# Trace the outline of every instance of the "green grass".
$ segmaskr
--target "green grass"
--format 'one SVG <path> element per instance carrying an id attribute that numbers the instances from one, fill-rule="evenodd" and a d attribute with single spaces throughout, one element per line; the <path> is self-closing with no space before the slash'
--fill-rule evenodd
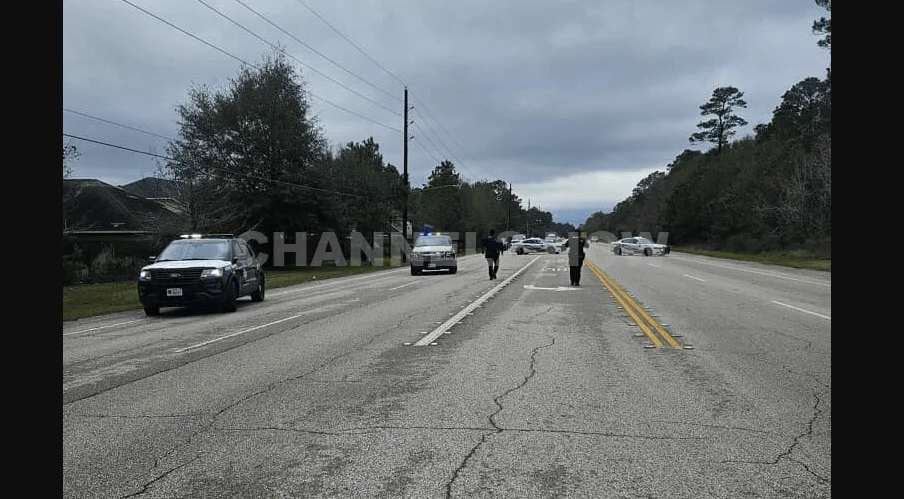
<path id="1" fill-rule="evenodd" d="M 95 284 L 86 284 L 63 287 L 63 320 L 68 321 L 86 317 L 137 309 L 141 308 L 137 295 L 137 286 L 136 281 L 127 281 Z"/>
<path id="2" fill-rule="evenodd" d="M 677 248 L 673 247 L 671 251 L 725 259 L 754 262 L 803 269 L 831 272 L 831 259 L 819 258 L 807 251 L 796 251 L 776 253 L 745 254 L 689 248 Z"/>
<path id="3" fill-rule="evenodd" d="M 131 281 L 63 286 L 63 320 L 68 321 L 105 314 L 140 309 L 142 308 L 138 298 L 136 281 Z M 267 289 L 279 288 L 313 281 L 350 276 L 398 268 L 401 261 L 397 258 L 381 267 L 363 264 L 360 266 L 324 267 L 307 267 L 280 269 L 271 269 L 267 271 Z"/>

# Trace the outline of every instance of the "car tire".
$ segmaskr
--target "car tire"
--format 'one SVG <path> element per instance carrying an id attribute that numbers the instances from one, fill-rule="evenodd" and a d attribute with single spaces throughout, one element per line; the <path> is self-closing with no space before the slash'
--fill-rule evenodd
<path id="1" fill-rule="evenodd" d="M 619 247 L 615 247 L 614 250 L 615 255 L 620 256 L 622 253 L 622 249 Z"/>
<path id="2" fill-rule="evenodd" d="M 644 255 L 647 256 L 652 256 L 652 250 L 649 248 L 645 248 L 644 251 Z"/>
<path id="3" fill-rule="evenodd" d="M 239 293 L 238 284 L 236 281 L 231 281 L 228 285 L 226 292 L 226 295 L 224 300 L 223 309 L 224 312 L 234 312 L 237 310 L 237 306 L 236 301 Z"/>
<path id="4" fill-rule="evenodd" d="M 452 274 L 456 274 L 457 272 L 457 266 L 452 266 L 454 267 L 449 267 L 449 273 Z"/>
<path id="5" fill-rule="evenodd" d="M 420 271 L 413 266 L 411 266 L 410 271 L 410 272 L 412 276 L 416 276 L 420 274 Z"/>
<path id="6" fill-rule="evenodd" d="M 520 255 L 524 254 L 524 250 L 522 248 L 518 248 L 516 251 L 516 255 Z"/>
<path id="7" fill-rule="evenodd" d="M 250 294 L 252 302 L 263 302 L 265 298 L 265 280 L 262 275 L 259 279 L 258 285 L 255 291 Z"/>
<path id="8" fill-rule="evenodd" d="M 147 316 L 156 316 L 160 315 L 160 307 L 144 307 L 144 310 Z"/>

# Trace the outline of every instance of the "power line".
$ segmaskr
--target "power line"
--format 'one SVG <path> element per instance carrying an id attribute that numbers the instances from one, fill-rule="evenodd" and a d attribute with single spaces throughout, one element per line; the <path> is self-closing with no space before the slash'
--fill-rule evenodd
<path id="1" fill-rule="evenodd" d="M 419 100 L 414 92 L 411 92 L 413 100 L 418 102 L 421 108 L 422 106 L 427 113 L 427 114 L 459 147 L 461 149 L 466 152 L 468 151 L 457 140 L 432 114 L 427 106 L 423 102 Z"/>
<path id="2" fill-rule="evenodd" d="M 283 33 L 290 37 L 310 50 L 352 76 L 360 80 L 375 89 L 391 97 L 396 100 L 402 102 L 399 98 L 390 92 L 375 85 L 366 79 L 358 75 L 317 50 L 273 22 L 266 17 L 250 7 L 241 0 L 235 0 L 235 1 L 260 18 Z"/>
<path id="3" fill-rule="evenodd" d="M 361 53 L 396 81 L 405 86 L 409 86 L 395 75 L 342 32 L 330 23 L 306 3 L 302 0 L 296 0 L 301 4 L 309 11 Z M 419 101 L 412 91 L 413 100 L 417 100 L 420 105 L 424 107 L 431 119 L 450 136 L 462 151 L 469 152 L 461 144 L 432 114 L 423 102 Z M 467 170 L 463 162 L 456 158 L 449 148 L 443 144 L 449 152 L 452 157 L 463 169 Z M 442 142 L 439 138 L 439 134 L 433 133 L 441 143 Z"/>
<path id="4" fill-rule="evenodd" d="M 177 141 L 174 138 L 158 134 L 110 120 L 67 108 L 62 108 L 66 111 L 96 120 L 135 131 L 172 141 Z M 353 114 L 358 114 L 353 111 L 342 108 L 344 110 Z M 370 120 L 366 116 L 357 115 L 363 119 Z M 327 102 L 330 104 L 335 105 L 331 103 Z"/>
<path id="5" fill-rule="evenodd" d="M 237 171 L 226 168 L 210 166 L 206 168 L 246 177 L 252 179 L 295 187 L 308 190 L 360 198 L 371 198 L 366 196 L 344 192 L 307 186 L 291 182 L 276 180 Z M 144 151 L 106 142 L 65 133 L 63 133 L 63 136 L 109 147 L 128 151 L 170 161 L 179 164 L 184 164 L 184 163 L 171 157 Z"/>
<path id="6" fill-rule="evenodd" d="M 433 130 L 428 122 L 425 117 L 424 123 L 431 132 L 437 139 L 441 145 L 445 148 L 449 155 L 460 167 L 473 176 L 473 173 L 468 169 L 465 166 L 454 154 L 451 150 L 442 140 L 437 133 L 433 132 Z M 417 108 L 414 109 L 417 110 Z"/>
<path id="7" fill-rule="evenodd" d="M 311 70 L 348 91 L 402 118 L 400 113 L 362 94 L 304 62 L 284 50 L 280 47 L 264 38 L 207 3 L 203 0 L 195 0 L 207 8 L 243 30 L 269 46 L 273 49 L 283 53 L 303 66 Z"/>
<path id="8" fill-rule="evenodd" d="M 440 156 L 444 156 L 443 150 L 439 149 L 424 129 L 420 127 L 416 121 L 411 122 L 423 133 L 423 135 L 427 140 L 439 154 Z M 460 171 L 459 174 L 461 176 L 467 181 L 473 182 L 473 179 L 469 175 L 471 172 L 465 169 L 465 171 Z M 419 142 L 419 146 L 426 151 L 437 161 L 438 166 L 441 162 L 426 149 L 423 144 Z"/>
<path id="9" fill-rule="evenodd" d="M 438 165 L 442 162 L 428 150 L 425 147 L 415 136 L 414 141 L 436 162 L 437 166 Z"/>
<path id="10" fill-rule="evenodd" d="M 119 0 L 135 8 L 156 19 L 206 45 L 244 64 L 260 69 L 258 66 L 248 62 L 241 58 L 232 54 L 217 46 L 200 38 L 193 34 L 146 10 L 126 0 Z"/>
<path id="11" fill-rule="evenodd" d="M 390 126 L 362 115 L 361 114 L 334 103 L 315 94 L 309 91 L 308 94 L 332 106 L 342 110 L 375 124 L 393 131 L 400 133 L 403 131 L 395 127 Z"/>
<path id="12" fill-rule="evenodd" d="M 413 122 L 415 127 L 423 133 L 423 135 L 440 156 L 443 156 L 445 153 L 438 147 L 436 145 L 424 129 L 420 127 L 419 123 Z"/>
<path id="13" fill-rule="evenodd" d="M 406 83 L 397 77 L 390 71 L 372 57 L 363 49 L 356 44 L 349 38 L 325 19 L 302 0 L 296 0 L 300 3 L 325 24 L 344 39 L 366 57 L 395 80 L 397 82 L 406 87 Z"/>
<path id="14" fill-rule="evenodd" d="M 62 110 L 75 114 L 99 121 L 135 131 L 171 141 L 176 141 L 171 137 L 170 137 L 154 133 L 149 131 L 134 127 L 109 120 L 64 107 Z"/>
<path id="15" fill-rule="evenodd" d="M 249 62 L 189 32 L 142 8 L 126 0 L 119 0 L 131 6 L 156 19 L 206 45 L 248 66 L 250 66 L 258 70 L 263 69 L 259 66 Z M 388 129 L 394 131 L 401 133 L 399 129 L 369 118 L 326 99 L 308 90 L 307 94 L 337 108 L 370 122 Z"/>

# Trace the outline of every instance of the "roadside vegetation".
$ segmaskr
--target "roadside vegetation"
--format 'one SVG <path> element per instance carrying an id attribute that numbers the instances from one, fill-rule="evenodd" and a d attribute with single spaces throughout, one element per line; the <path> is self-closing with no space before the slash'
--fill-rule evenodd
<path id="1" fill-rule="evenodd" d="M 272 240 L 275 233 L 285 233 L 287 243 L 295 244 L 295 233 L 307 233 L 307 258 L 311 258 L 326 233 L 343 242 L 342 252 L 349 258 L 349 236 L 356 231 L 373 247 L 375 233 L 401 233 L 404 211 L 415 234 L 428 227 L 441 232 L 475 233 L 475 241 L 482 241 L 491 229 L 501 232 L 507 229 L 539 235 L 549 231 L 563 233 L 576 230 L 572 224 L 556 224 L 550 212 L 523 206 L 523 201 L 504 180 L 474 180 L 459 172 L 464 166 L 439 158 L 425 183 L 413 187 L 397 166 L 385 161 L 378 143 L 371 137 L 343 144 L 331 144 L 311 109 L 311 97 L 299 72 L 283 52 L 275 51 L 254 67 L 245 67 L 222 88 L 199 86 L 188 89 L 186 101 L 178 105 L 174 118 L 179 124 L 179 134 L 168 143 L 155 175 L 156 184 L 179 211 L 164 216 L 143 216 L 139 229 L 149 233 L 145 240 L 134 242 L 77 242 L 66 234 L 93 228 L 94 220 L 73 219 L 79 202 L 63 194 L 64 223 L 63 286 L 121 282 L 133 278 L 150 255 L 157 254 L 167 242 L 185 233 L 228 233 L 238 235 L 253 231 L 266 235 L 268 242 L 248 241 L 259 253 L 274 254 Z M 81 153 L 69 142 L 63 148 L 63 179 L 71 176 L 71 165 Z"/>
<path id="2" fill-rule="evenodd" d="M 106 314 L 134 310 L 142 310 L 138 298 L 136 278 L 140 265 L 126 277 L 110 281 L 63 286 L 63 321 L 69 321 Z M 358 266 L 289 267 L 282 269 L 271 268 L 266 269 L 267 291 L 304 283 L 317 282 L 336 278 L 353 276 L 395 269 L 408 264 L 402 262 L 400 257 L 396 257 L 391 260 L 384 260 L 383 266 L 376 266 L 365 262 Z M 461 252 L 461 257 L 477 254 L 472 250 Z"/>
<path id="3" fill-rule="evenodd" d="M 397 167 L 385 161 L 374 138 L 332 146 L 311 111 L 310 96 L 299 73 L 280 51 L 256 67 L 245 67 L 222 89 L 190 88 L 187 101 L 177 107 L 178 137 L 168 144 L 157 177 L 171 186 L 171 198 L 182 208 L 175 220 L 148 219 L 144 229 L 152 233 L 146 245 L 133 251 L 109 247 L 86 249 L 67 241 L 67 231 L 80 229 L 86 220 L 70 220 L 71 202 L 64 195 L 63 320 L 140 308 L 134 278 L 148 257 L 179 234 L 211 232 L 239 234 L 253 230 L 264 234 L 306 232 L 312 234 L 335 233 L 342 242 L 355 230 L 372 242 L 372 233 L 401 231 L 400 213 L 406 212 L 415 232 L 428 225 L 442 232 L 474 233 L 480 242 L 491 229 L 509 229 L 532 236 L 571 232 L 650 233 L 654 240 L 667 231 L 667 242 L 679 251 L 717 257 L 831 271 L 831 67 L 823 77 L 808 77 L 794 84 L 782 96 L 770 122 L 754 126 L 754 135 L 733 140 L 737 131 L 748 124 L 740 114 L 747 105 L 742 91 L 734 86 L 717 87 L 699 110 L 704 119 L 689 137 L 690 144 L 710 144 L 708 151 L 685 149 L 671 163 L 640 181 L 630 197 L 617 204 L 610 213 L 596 212 L 579 227 L 554 221 L 551 213 L 524 204 L 504 179 L 477 181 L 464 176 L 452 161 L 438 159 L 425 184 L 413 187 Z M 302 267 L 297 270 L 271 270 L 268 289 L 389 268 L 365 265 L 358 267 Z M 818 46 L 831 50 L 831 19 L 821 18 L 812 23 Z M 78 159 L 79 151 L 70 143 L 63 146 L 63 179 L 71 175 L 71 162 Z M 255 249 L 272 255 L 272 246 L 266 242 Z M 814 0 L 830 13 L 831 0 Z M 317 248 L 316 236 L 308 242 Z"/>
<path id="4" fill-rule="evenodd" d="M 105 314 L 133 310 L 141 310 L 142 307 L 138 299 L 137 282 L 134 278 L 130 280 L 68 286 L 63 286 L 63 320 L 68 321 Z M 284 287 L 305 283 L 376 272 L 398 268 L 399 261 L 395 260 L 392 265 L 377 266 L 369 265 L 336 267 L 332 266 L 292 268 L 283 270 L 271 269 L 266 271 L 267 291 Z"/>
<path id="5" fill-rule="evenodd" d="M 736 253 L 724 251 L 717 251 L 688 247 L 672 248 L 673 253 L 684 253 L 717 258 L 740 261 L 746 261 L 795 268 L 831 272 L 831 259 L 821 258 L 811 252 L 800 250 L 785 252 L 773 252 L 753 254 L 749 253 Z"/>
<path id="6" fill-rule="evenodd" d="M 759 123 L 753 129 L 754 133 L 734 141 L 734 134 L 749 123 L 740 116 L 747 104 L 741 89 L 731 86 L 718 87 L 700 108 L 703 119 L 689 138 L 689 144 L 710 144 L 709 150 L 686 149 L 660 171 L 656 171 L 640 181 L 629 197 L 616 205 L 610 213 L 596 212 L 581 227 L 588 232 L 605 231 L 615 234 L 648 232 L 657 242 L 666 242 L 676 248 L 700 248 L 692 251 L 714 256 L 829 270 L 831 253 L 831 67 L 823 77 L 808 77 L 794 84 L 782 95 L 769 123 Z M 818 47 L 831 50 L 831 17 L 814 20 L 812 27 Z M 814 0 L 817 5 L 831 13 L 831 0 Z"/>

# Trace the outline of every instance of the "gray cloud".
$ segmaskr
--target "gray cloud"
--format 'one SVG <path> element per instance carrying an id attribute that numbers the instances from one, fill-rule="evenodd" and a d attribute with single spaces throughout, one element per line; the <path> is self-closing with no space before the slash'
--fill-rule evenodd
<path id="1" fill-rule="evenodd" d="M 415 139 L 409 146 L 409 164 L 413 185 L 423 183 L 438 159 L 453 159 L 467 180 L 502 179 L 513 183 L 520 197 L 548 197 L 547 208 L 573 218 L 586 201 L 570 205 L 553 191 L 520 192 L 518 186 L 560 185 L 556 180 L 569 175 L 578 183 L 593 172 L 636 172 L 638 181 L 651 169 L 661 169 L 688 145 L 687 138 L 701 119 L 699 108 L 716 86 L 733 85 L 745 92 L 749 107 L 740 113 L 753 125 L 768 120 L 782 93 L 804 77 L 822 76 L 830 54 L 817 46 L 809 25 L 824 12 L 811 1 L 732 2 L 635 0 L 499 1 L 470 0 L 456 2 L 328 0 L 242 0 L 299 39 L 362 78 L 348 74 L 232 0 L 204 0 L 250 29 L 287 49 L 291 55 L 394 111 L 389 111 L 347 91 L 303 65 L 298 67 L 313 94 L 313 109 L 332 144 L 375 138 L 387 160 L 402 169 L 402 135 L 323 102 L 323 98 L 391 127 L 402 127 L 402 86 L 305 8 L 308 4 L 411 88 Z M 240 63 L 122 2 L 68 0 L 64 4 L 64 106 L 163 135 L 178 134 L 175 110 L 193 84 L 221 87 L 237 74 Z M 130 1 L 253 64 L 271 50 L 266 45 L 199 4 L 189 0 Z M 154 159 L 97 145 L 77 143 L 83 154 L 73 165 L 76 174 L 122 184 L 154 171 Z M 65 113 L 63 131 L 143 150 L 165 151 L 165 140 Z M 631 193 L 623 180 L 610 189 L 600 180 L 599 205 L 614 204 Z"/>

